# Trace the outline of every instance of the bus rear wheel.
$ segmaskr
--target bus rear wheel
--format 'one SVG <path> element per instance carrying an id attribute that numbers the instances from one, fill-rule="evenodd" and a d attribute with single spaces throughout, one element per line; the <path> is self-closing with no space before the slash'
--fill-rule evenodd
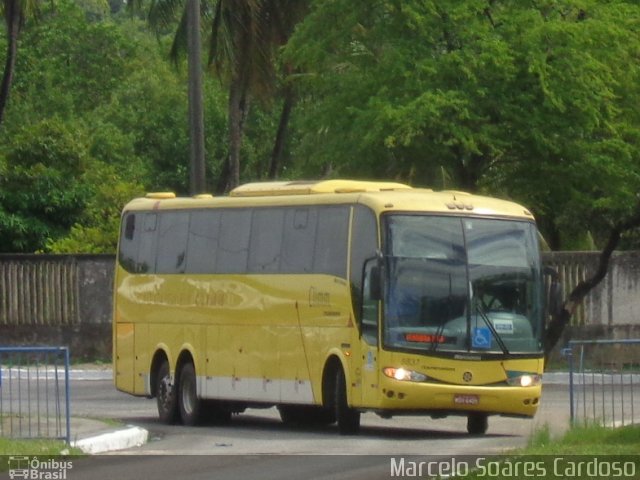
<path id="1" fill-rule="evenodd" d="M 177 404 L 173 380 L 170 374 L 170 370 L 168 361 L 164 360 L 158 368 L 156 376 L 156 389 L 155 393 L 159 418 L 163 423 L 170 424 L 176 423 L 178 416 Z"/>
<path id="2" fill-rule="evenodd" d="M 488 428 L 488 415 L 483 413 L 469 413 L 467 420 L 467 430 L 469 434 L 474 435 L 484 435 Z"/>
<path id="3" fill-rule="evenodd" d="M 342 435 L 353 435 L 359 433 L 360 423 L 360 412 L 348 406 L 346 380 L 344 372 L 341 367 L 339 368 L 336 375 L 335 390 L 335 400 L 334 404 L 336 420 L 337 420 L 339 433 Z"/>
<path id="4" fill-rule="evenodd" d="M 195 369 L 192 363 L 188 362 L 183 365 L 180 371 L 178 383 L 178 407 L 181 420 L 184 425 L 191 426 L 197 425 L 200 422 L 203 408 L 202 402 L 197 395 L 197 381 L 195 373 Z"/>

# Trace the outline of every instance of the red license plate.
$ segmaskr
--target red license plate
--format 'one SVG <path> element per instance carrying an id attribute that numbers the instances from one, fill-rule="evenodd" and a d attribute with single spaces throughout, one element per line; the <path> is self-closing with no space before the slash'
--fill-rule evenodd
<path id="1" fill-rule="evenodd" d="M 479 396 L 477 395 L 467 395 L 457 394 L 455 395 L 454 396 L 454 403 L 457 405 L 478 405 L 479 401 Z"/>

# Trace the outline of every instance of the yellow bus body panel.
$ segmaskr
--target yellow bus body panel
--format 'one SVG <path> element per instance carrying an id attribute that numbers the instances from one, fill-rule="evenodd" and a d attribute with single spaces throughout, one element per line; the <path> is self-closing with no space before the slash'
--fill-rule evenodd
<path id="1" fill-rule="evenodd" d="M 273 404 L 322 404 L 322 376 L 328 359 L 335 356 L 344 368 L 347 381 L 348 403 L 353 407 L 377 411 L 453 412 L 474 411 L 532 416 L 538 407 L 541 390 L 539 385 L 525 388 L 506 385 L 508 371 L 542 374 L 542 358 L 499 360 L 461 360 L 411 353 L 389 352 L 368 344 L 360 337 L 353 310 L 349 280 L 333 276 L 316 274 L 179 275 L 131 274 L 119 265 L 116 269 L 114 311 L 114 378 L 117 389 L 136 395 L 152 396 L 152 364 L 157 353 L 165 354 L 174 375 L 181 355 L 188 353 L 194 361 L 199 397 Z M 125 211 L 139 211 L 308 205 L 364 205 L 378 215 L 390 211 L 499 217 L 533 221 L 531 213 L 515 203 L 456 192 L 438 192 L 410 188 L 400 184 L 381 184 L 333 182 L 310 187 L 275 184 L 242 188 L 233 196 L 181 198 L 164 195 L 135 199 L 125 207 Z M 388 378 L 381 372 L 385 367 L 404 368 L 421 372 L 430 378 L 427 382 L 415 383 Z"/>

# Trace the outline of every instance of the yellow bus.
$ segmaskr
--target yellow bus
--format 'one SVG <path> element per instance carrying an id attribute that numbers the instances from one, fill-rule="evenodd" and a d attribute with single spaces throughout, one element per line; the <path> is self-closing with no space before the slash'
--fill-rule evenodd
<path id="1" fill-rule="evenodd" d="M 361 412 L 374 412 L 386 419 L 396 415 L 467 416 L 467 431 L 472 434 L 486 433 L 489 415 L 533 417 L 541 398 L 543 311 L 542 276 L 537 229 L 531 212 L 516 203 L 453 191 L 434 192 L 397 183 L 342 180 L 253 183 L 241 186 L 224 196 L 201 195 L 177 199 L 173 193 L 154 193 L 127 203 L 123 211 L 115 280 L 113 333 L 115 386 L 120 390 L 137 396 L 156 397 L 160 420 L 193 425 L 207 416 L 224 421 L 248 408 L 277 406 L 284 422 L 337 423 L 340 434 L 358 433 Z"/>

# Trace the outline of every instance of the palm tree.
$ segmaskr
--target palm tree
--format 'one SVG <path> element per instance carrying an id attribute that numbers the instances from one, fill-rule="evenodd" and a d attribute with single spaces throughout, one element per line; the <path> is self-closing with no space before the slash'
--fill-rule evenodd
<path id="1" fill-rule="evenodd" d="M 278 49 L 287 44 L 297 24 L 304 18 L 307 13 L 310 1 L 302 0 L 278 0 L 265 2 L 265 13 L 271 20 L 266 25 L 269 30 L 268 37 L 273 48 L 272 52 L 276 55 Z M 278 96 L 282 98 L 282 108 L 273 147 L 268 170 L 268 178 L 273 179 L 277 178 L 281 169 L 286 135 L 291 114 L 296 101 L 296 94 L 291 79 L 295 68 L 289 63 L 285 63 L 280 66 L 280 81 L 278 85 Z M 278 58 L 273 58 L 273 65 L 278 64 Z"/>
<path id="2" fill-rule="evenodd" d="M 303 0 L 217 0 L 203 1 L 201 12 L 206 21 L 210 21 L 209 52 L 209 61 L 216 73 L 229 86 L 228 104 L 229 155 L 224 164 L 216 191 L 228 191 L 239 184 L 240 170 L 240 151 L 244 130 L 244 123 L 247 116 L 252 98 L 266 99 L 272 96 L 277 90 L 277 72 L 276 63 L 277 49 L 286 43 L 295 25 L 303 16 L 308 2 Z M 177 19 L 179 23 L 174 37 L 170 56 L 175 59 L 186 47 L 187 23 L 183 11 L 185 0 L 152 0 L 149 9 L 149 23 L 158 31 L 166 31 Z M 282 152 L 284 137 L 294 99 L 293 91 L 286 81 L 278 91 L 283 98 L 283 109 L 270 165 L 270 176 L 276 176 Z M 284 66 L 283 71 L 289 71 L 290 67 Z"/>
<path id="3" fill-rule="evenodd" d="M 0 92 L 0 124 L 2 123 L 14 74 L 18 45 L 18 40 L 20 32 L 26 19 L 37 14 L 38 10 L 38 0 L 4 0 L 0 5 L 0 9 L 4 17 L 7 29 L 7 54 Z"/>
<path id="4" fill-rule="evenodd" d="M 217 0 L 212 23 L 209 50 L 209 61 L 214 67 L 218 75 L 227 80 L 229 91 L 228 107 L 229 155 L 226 168 L 222 170 L 228 174 L 222 176 L 218 185 L 218 190 L 230 190 L 239 184 L 240 172 L 240 151 L 244 129 L 244 123 L 249 110 L 250 101 L 249 92 L 259 96 L 271 90 L 271 68 L 267 42 L 263 39 L 264 31 L 262 6 L 264 2 L 260 0 Z"/>

